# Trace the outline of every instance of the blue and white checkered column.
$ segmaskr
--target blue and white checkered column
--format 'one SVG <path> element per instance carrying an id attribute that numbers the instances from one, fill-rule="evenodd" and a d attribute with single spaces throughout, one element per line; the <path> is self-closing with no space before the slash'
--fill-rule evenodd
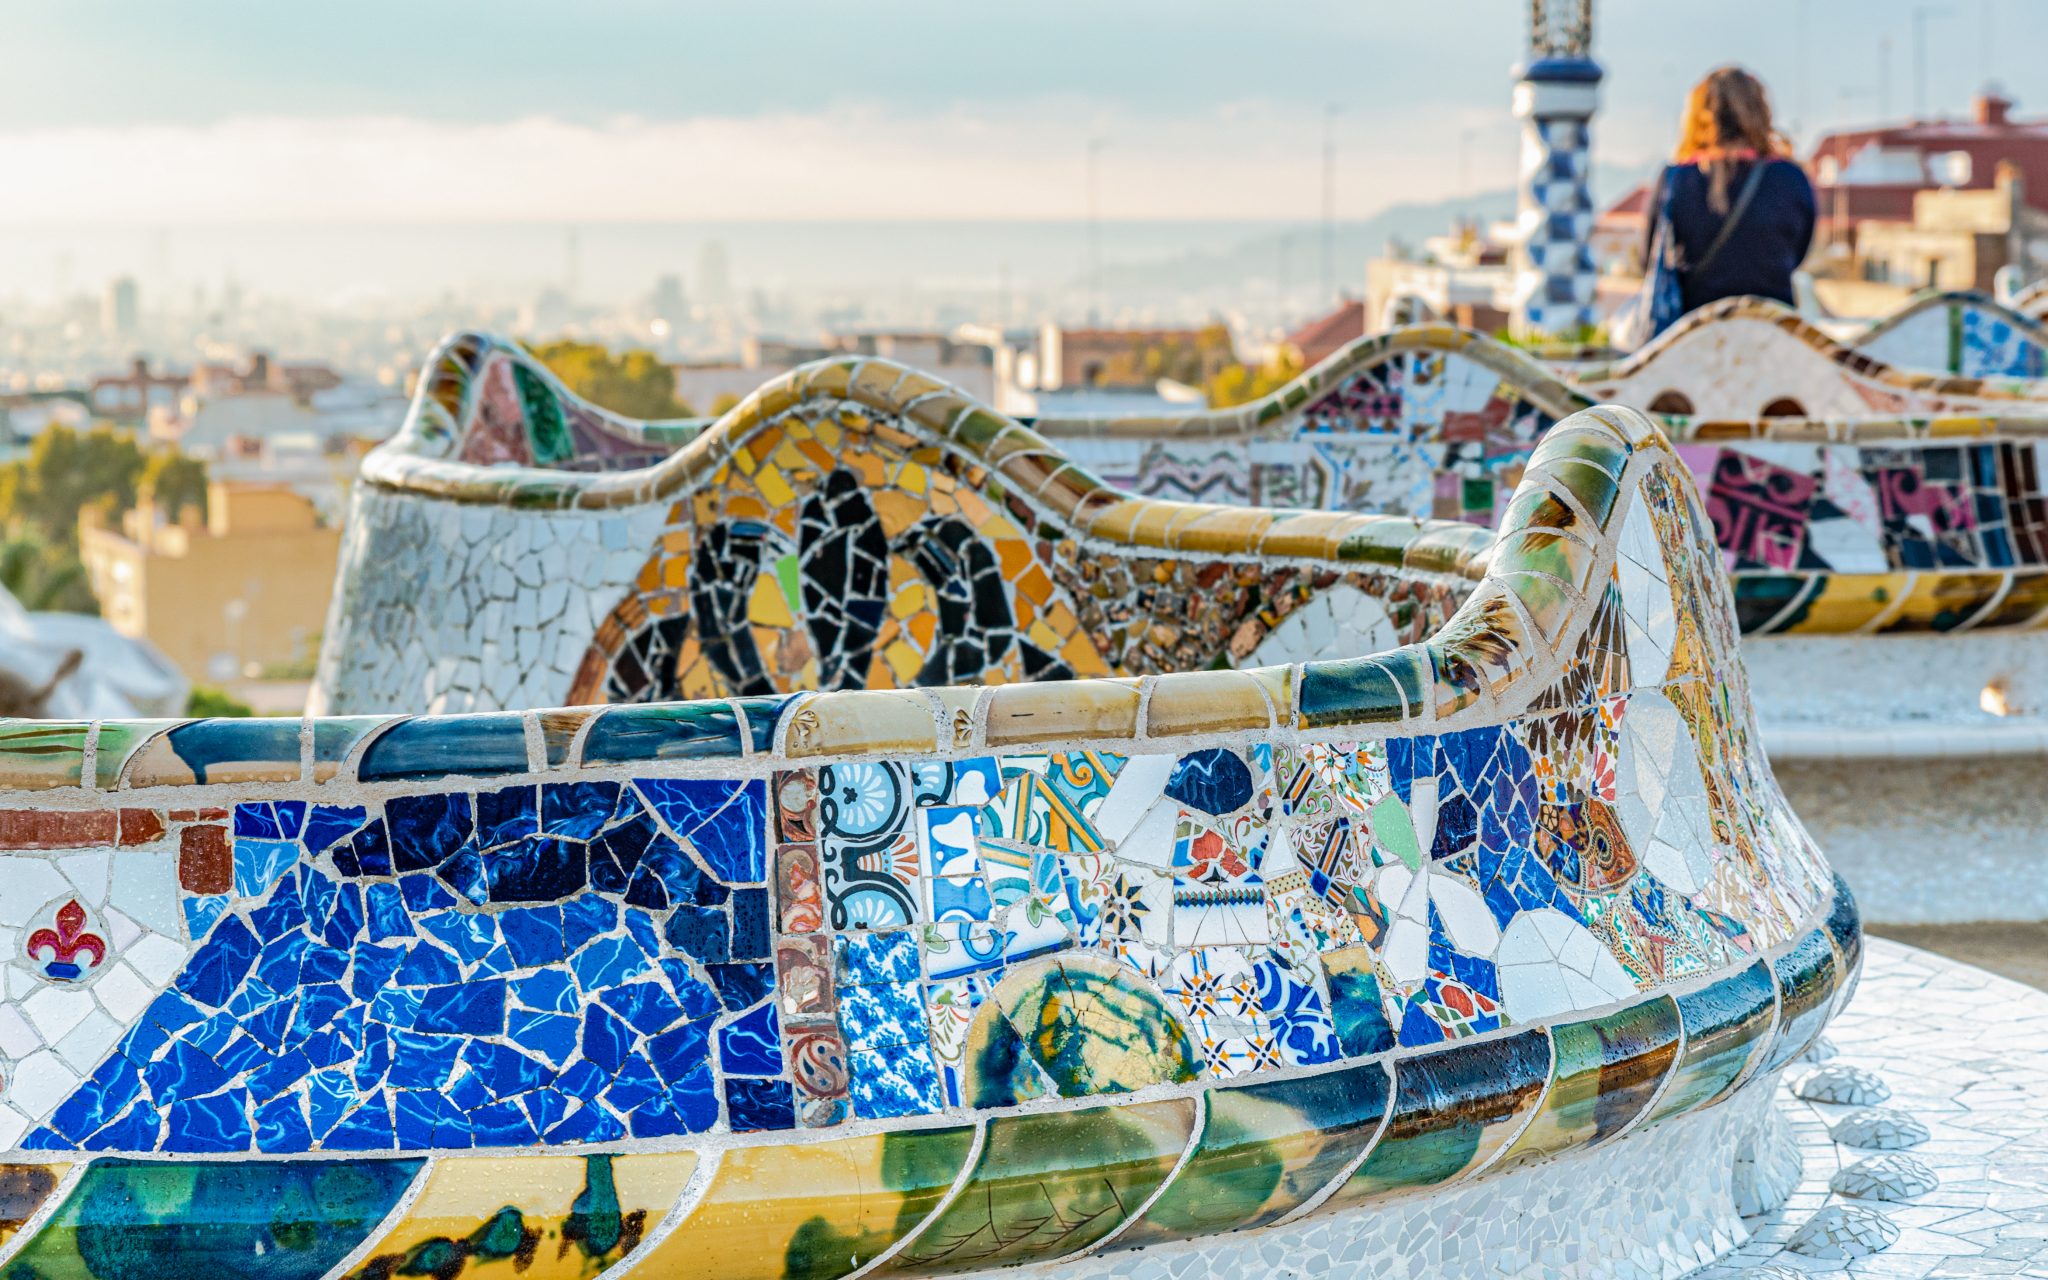
<path id="1" fill-rule="evenodd" d="M 1595 217 L 1589 185 L 1591 160 L 1591 119 L 1598 106 L 1601 69 L 1588 58 L 1546 56 L 1523 67 L 1515 88 L 1513 110 L 1523 124 L 1518 219 L 1519 240 L 1513 314 L 1514 331 L 1521 336 L 1568 335 L 1594 323 L 1597 274 L 1589 245 Z"/>

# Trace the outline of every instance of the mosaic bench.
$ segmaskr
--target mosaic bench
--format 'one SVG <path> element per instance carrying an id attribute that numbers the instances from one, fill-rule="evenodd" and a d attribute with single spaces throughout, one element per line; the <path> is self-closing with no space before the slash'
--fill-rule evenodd
<path id="1" fill-rule="evenodd" d="M 2048 744 L 2048 418 L 2010 413 L 2016 402 L 2002 402 L 2000 415 L 1728 421 L 1664 418 L 1707 506 L 1723 561 L 1732 575 L 1754 695 L 1782 783 L 1862 894 L 1871 918 L 1891 922 L 2048 918 L 2048 889 L 2034 865 L 2048 834 L 2040 808 L 2011 800 L 2034 791 Z M 1036 421 L 1036 428 L 1087 457 L 1118 483 L 1155 492 L 1161 476 L 1238 467 L 1249 444 L 1254 470 L 1262 448 L 1341 452 L 1351 510 L 1377 506 L 1483 521 L 1495 486 L 1513 479 L 1524 443 L 1477 424 L 1509 421 L 1500 406 L 1535 403 L 1554 415 L 1570 406 L 1547 372 L 1467 334 L 1433 355 L 1379 362 L 1314 395 L 1297 386 L 1258 406 L 1165 419 Z M 1813 351 L 1767 325 L 1790 313 L 1742 318 L 1805 360 Z M 1943 894 L 1923 891 L 1927 864 L 1943 865 Z M 1432 331 L 1415 330 L 1406 342 L 1435 342 Z M 1653 379 L 1635 387 L 1654 403 Z M 1482 501 L 1458 497 L 1476 486 Z"/>
<path id="2" fill-rule="evenodd" d="M 1488 540 L 1481 529 L 1429 531 L 1429 581 L 1384 572 L 1425 529 L 1413 520 L 1294 513 L 1278 518 L 1128 499 L 1116 491 L 1190 469 L 1260 474 L 1262 450 L 1297 449 L 1349 479 L 1318 491 L 1411 514 L 1492 521 L 1544 429 L 1583 402 L 1518 352 L 1453 329 L 1417 329 L 1367 340 L 1262 403 L 1164 418 L 1007 421 L 882 361 L 825 363 L 778 382 L 725 425 L 685 424 L 689 446 L 658 466 L 603 475 L 462 461 L 468 439 L 546 436 L 557 422 L 591 414 L 516 347 L 478 334 L 453 337 L 430 366 L 403 434 L 366 464 L 329 628 L 315 709 L 464 711 L 775 690 L 1064 675 L 1137 675 L 1214 665 L 1254 666 L 1415 641 L 1468 592 Z M 1877 920 L 2048 918 L 2048 887 L 2026 864 L 2046 834 L 2029 808 L 2004 802 L 2048 749 L 2048 590 L 2040 482 L 2044 439 L 2031 419 L 1939 418 L 1725 423 L 1669 420 L 1732 574 L 1766 744 Z M 840 609 L 841 581 L 806 569 L 805 540 L 840 546 L 873 513 L 860 585 Z M 1901 833 L 1951 868 L 1952 892 L 1928 896 L 1895 852 Z M 835 474 L 841 498 L 797 498 L 794 490 Z M 694 616 L 725 619 L 709 648 L 693 639 Z M 954 495 L 963 483 L 996 501 L 968 509 Z M 423 579 L 377 571 L 394 560 L 417 565 Z M 1108 485 L 1075 457 L 1110 462 Z M 745 452 L 718 442 L 754 431 Z M 943 412 L 906 412 L 918 395 Z"/>
<path id="3" fill-rule="evenodd" d="M 1872 341 L 1843 345 L 1792 309 L 1771 300 L 1748 297 L 1724 299 L 1695 310 L 1639 351 L 1615 363 L 1575 365 L 1564 372 L 1571 385 L 1592 397 L 1651 408 L 1665 413 L 1737 420 L 1767 417 L 1851 418 L 1871 415 L 2012 414 L 2048 415 L 2048 386 L 2036 376 L 2009 376 L 1996 367 L 1980 376 L 1958 376 L 1896 367 L 1882 354 L 1891 343 L 1910 341 L 1923 320 L 1905 321 L 1896 335 L 1872 334 Z"/>
<path id="4" fill-rule="evenodd" d="M 1803 299 L 1799 311 L 1824 338 L 1907 374 L 1942 374 L 1969 379 L 2038 380 L 2048 376 L 2048 332 L 2038 320 L 1979 291 L 1923 291 L 1887 316 L 1872 319 L 1831 316 L 1817 300 Z M 1585 367 L 1614 364 L 1632 354 L 1602 343 L 1539 341 L 1515 347 L 1551 367 L 1568 380 Z M 1389 326 L 1448 323 L 1424 304 L 1418 317 Z"/>
<path id="5" fill-rule="evenodd" d="M 1890 315 L 1867 323 L 1851 321 L 1822 322 L 1820 327 L 1859 352 L 1902 370 L 1934 372 L 1967 378 L 2022 379 L 2037 380 L 2048 376 L 2048 331 L 2040 322 L 1977 291 L 1945 291 L 1920 294 Z"/>
<path id="6" fill-rule="evenodd" d="M 1848 996 L 1861 956 L 1856 907 L 1784 802 L 1756 743 L 1729 590 L 1686 468 L 1651 424 L 1624 409 L 1575 415 L 1536 446 L 1499 534 L 1397 519 L 1171 506 L 1092 488 L 1007 425 L 918 374 L 869 361 L 816 369 L 767 392 L 666 463 L 688 479 L 494 472 L 497 504 L 475 500 L 475 476 L 411 457 L 407 493 L 362 486 L 351 543 L 436 610 L 494 562 L 445 562 L 399 511 L 441 489 L 468 541 L 513 540 L 506 609 L 581 629 L 615 683 L 636 649 L 606 593 L 565 596 L 505 513 L 609 512 L 586 545 L 629 556 L 641 637 L 672 607 L 746 599 L 760 668 L 710 655 L 734 630 L 674 631 L 671 673 L 720 686 L 700 700 L 446 715 L 348 715 L 289 720 L 0 724 L 0 917 L 9 945 L 0 1024 L 0 1279 L 226 1272 L 271 1280 L 627 1271 L 704 1276 L 944 1274 L 1023 1263 L 1071 1274 L 1241 1275 L 1287 1262 L 1340 1273 L 1421 1257 L 1434 1275 L 1478 1275 L 1549 1249 L 1656 1269 L 1710 1258 L 1745 1236 L 1739 1215 L 1790 1186 L 1772 1087 Z M 1057 658 L 1098 623 L 1018 610 L 1076 528 L 1100 576 L 1149 547 L 1155 587 L 1205 556 L 1314 600 L 1340 592 L 1449 615 L 1401 648 L 1280 666 L 1025 682 L 1026 641 Z M 864 665 L 860 590 L 806 591 L 809 576 L 876 552 L 866 527 L 831 520 L 858 493 L 897 536 L 957 507 L 974 527 L 889 545 L 890 617 L 983 625 L 927 639 L 961 680 L 936 687 L 792 691 L 899 673 L 879 627 Z M 986 573 L 1016 586 L 1006 631 L 981 612 Z M 1159 663 L 1178 653 L 1152 613 L 1138 627 Z M 1173 607 L 1185 619 L 1226 593 L 1213 580 Z M 753 579 L 716 552 L 757 541 Z M 1337 569 L 1370 564 L 1377 596 Z M 503 636 L 484 671 L 523 652 Z"/>
<path id="7" fill-rule="evenodd" d="M 2048 322 L 2048 280 L 2039 280 L 2019 289 L 2010 299 L 2008 304 L 2012 310 L 2037 322 Z"/>

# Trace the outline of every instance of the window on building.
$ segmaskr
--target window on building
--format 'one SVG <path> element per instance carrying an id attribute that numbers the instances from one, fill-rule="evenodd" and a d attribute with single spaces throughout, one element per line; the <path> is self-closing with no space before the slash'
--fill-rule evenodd
<path id="1" fill-rule="evenodd" d="M 1967 151 L 1953 150 L 1927 155 L 1928 180 L 1945 187 L 1964 187 L 1970 183 L 1973 171 L 1972 155 Z"/>

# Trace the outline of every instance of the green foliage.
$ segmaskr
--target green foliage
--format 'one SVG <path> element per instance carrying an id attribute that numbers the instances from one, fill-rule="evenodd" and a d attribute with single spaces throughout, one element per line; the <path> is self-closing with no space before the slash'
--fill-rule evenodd
<path id="1" fill-rule="evenodd" d="M 1589 324 L 1579 326 L 1554 334 L 1545 331 L 1521 336 L 1506 328 L 1490 336 L 1507 346 L 1537 353 L 1569 353 L 1584 348 L 1611 349 L 1611 338 L 1606 324 Z"/>
<path id="2" fill-rule="evenodd" d="M 193 504 L 204 514 L 207 475 L 204 463 L 173 450 L 146 451 L 133 434 L 101 426 L 83 432 L 54 425 L 35 437 L 26 457 L 0 465 L 0 581 L 31 610 L 98 613 L 98 606 L 78 554 L 77 526 L 80 512 L 95 507 L 111 522 L 134 507 L 142 491 L 151 490 L 173 515 Z"/>
<path id="3" fill-rule="evenodd" d="M 658 419 L 692 416 L 691 408 L 675 396 L 674 368 L 646 350 L 629 350 L 616 355 L 600 345 L 564 340 L 530 348 L 535 356 L 578 395 L 603 408 L 631 418 Z"/>
<path id="4" fill-rule="evenodd" d="M 1234 363 L 1220 370 L 1203 384 L 1210 408 L 1222 408 L 1245 404 L 1278 390 L 1303 372 L 1302 362 L 1292 350 L 1284 349 L 1274 362 L 1258 367 Z"/>
<path id="5" fill-rule="evenodd" d="M 14 533 L 0 532 L 0 582 L 27 610 L 96 614 L 98 607 L 87 574 L 74 549 L 52 544 L 33 527 Z"/>
<path id="6" fill-rule="evenodd" d="M 713 417 L 721 416 L 739 406 L 742 401 L 738 395 L 730 392 L 720 394 L 713 402 L 710 411 Z"/>
<path id="7" fill-rule="evenodd" d="M 208 476 L 205 462 L 174 450 L 152 452 L 145 465 L 139 487 L 150 494 L 167 519 L 175 523 L 186 507 L 195 507 L 202 519 L 206 516 Z"/>
<path id="8" fill-rule="evenodd" d="M 50 542 L 70 549 L 76 546 L 77 515 L 89 505 L 104 505 L 111 516 L 133 508 L 147 457 L 133 435 L 101 426 L 83 433 L 55 425 L 36 436 L 26 458 L 0 466 L 0 519 L 33 527 Z"/>
<path id="9" fill-rule="evenodd" d="M 252 717 L 256 714 L 252 707 L 218 687 L 194 684 L 189 694 L 186 715 L 196 717 L 230 717 L 241 718 Z"/>

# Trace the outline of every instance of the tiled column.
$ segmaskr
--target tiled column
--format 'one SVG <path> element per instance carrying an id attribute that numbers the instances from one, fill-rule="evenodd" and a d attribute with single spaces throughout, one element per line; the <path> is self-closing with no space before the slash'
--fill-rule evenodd
<path id="1" fill-rule="evenodd" d="M 1517 335 L 1564 335 L 1594 323 L 1596 272 L 1589 247 L 1594 215 L 1589 187 L 1591 157 L 1590 121 L 1597 107 L 1601 69 L 1587 57 L 1537 57 L 1520 70 L 1512 108 L 1523 124 L 1518 221 L 1520 237 L 1513 323 Z"/>

